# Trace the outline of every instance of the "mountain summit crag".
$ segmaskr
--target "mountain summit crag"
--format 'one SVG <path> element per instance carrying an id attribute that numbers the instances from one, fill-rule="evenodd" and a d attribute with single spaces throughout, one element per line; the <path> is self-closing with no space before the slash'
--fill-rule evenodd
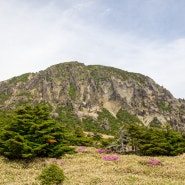
<path id="1" fill-rule="evenodd" d="M 76 62 L 67 62 L 65 63 L 57 64 L 37 73 L 29 73 L 0 82 L 0 97 L 1 109 L 10 109 L 27 102 L 36 103 L 43 101 L 48 102 L 53 108 L 53 115 L 58 115 L 55 111 L 59 105 L 71 105 L 73 113 L 79 120 L 90 116 L 93 120 L 97 120 L 99 115 L 98 113 L 105 109 L 110 112 L 112 116 L 117 117 L 117 113 L 122 109 L 139 118 L 140 121 L 147 125 L 154 123 L 159 123 L 163 124 L 170 123 L 176 131 L 185 131 L 185 101 L 181 99 L 176 99 L 168 90 L 157 84 L 150 78 L 141 74 L 124 71 L 116 68 L 97 65 L 91 65 L 87 66 L 82 63 Z M 104 126 L 107 124 L 107 129 L 109 126 L 109 121 L 108 119 Z"/>

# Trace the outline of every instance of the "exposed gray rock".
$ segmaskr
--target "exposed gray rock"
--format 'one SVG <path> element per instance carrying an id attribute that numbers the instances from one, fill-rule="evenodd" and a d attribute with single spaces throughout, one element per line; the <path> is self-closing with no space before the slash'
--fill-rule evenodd
<path id="1" fill-rule="evenodd" d="M 97 111 L 101 111 L 102 107 L 106 109 L 116 117 L 117 112 L 122 108 L 135 115 L 146 125 L 150 123 L 153 119 L 157 119 L 164 124 L 168 121 L 176 130 L 184 129 L 185 121 L 185 100 L 181 99 L 175 99 L 169 91 L 155 83 L 152 79 L 146 76 L 109 67 L 101 66 L 85 66 L 84 64 L 76 62 L 69 62 L 52 66 L 45 70 L 37 73 L 31 73 L 26 76 L 15 77 L 6 81 L 0 82 L 0 95 L 1 109 L 15 107 L 16 103 L 29 101 L 34 103 L 42 101 L 48 101 L 55 109 L 60 104 L 68 104 L 73 105 L 73 110 L 75 115 L 80 118 L 90 116 L 95 120 L 97 117 Z M 107 122 L 102 125 L 108 130 L 109 123 Z M 57 117 L 57 114 L 52 116 Z"/>

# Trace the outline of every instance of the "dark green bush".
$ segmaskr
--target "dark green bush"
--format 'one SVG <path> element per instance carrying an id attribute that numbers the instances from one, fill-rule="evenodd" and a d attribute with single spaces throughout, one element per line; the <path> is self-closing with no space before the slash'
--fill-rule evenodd
<path id="1" fill-rule="evenodd" d="M 185 140 L 181 134 L 177 132 L 176 132 L 171 128 L 162 129 L 156 128 L 149 128 L 144 126 L 140 126 L 136 124 L 127 124 L 122 130 L 122 132 L 120 132 L 120 136 L 117 141 L 113 145 L 109 147 L 110 149 L 115 150 L 119 149 L 119 151 L 128 152 L 134 152 L 141 155 L 155 156 L 164 155 L 169 156 L 173 156 L 181 154 L 185 152 Z M 124 144 L 123 140 L 124 142 L 126 138 L 126 142 Z M 131 149 L 130 151 L 128 150 Z"/>
<path id="2" fill-rule="evenodd" d="M 109 138 L 107 139 L 102 139 L 100 140 L 101 144 L 101 147 L 104 148 L 110 145 L 114 140 L 114 138 Z"/>
<path id="3" fill-rule="evenodd" d="M 93 139 L 96 141 L 100 141 L 102 139 L 102 135 L 98 133 L 94 133 Z"/>
<path id="4" fill-rule="evenodd" d="M 75 146 L 73 145 L 78 146 L 92 146 L 93 142 L 93 139 L 89 137 L 81 137 L 71 136 L 70 141 L 71 145 Z"/>
<path id="5" fill-rule="evenodd" d="M 10 120 L 2 130 L 0 134 L 0 154 L 12 159 L 24 158 L 43 157 L 58 157 L 62 155 L 66 152 L 70 153 L 75 150 L 67 146 L 71 142 L 67 138 L 68 133 L 62 126 L 58 124 L 55 120 L 51 119 L 49 111 L 47 106 L 43 104 L 39 104 L 31 107 L 31 105 L 22 106 L 16 109 Z"/>
<path id="6" fill-rule="evenodd" d="M 52 164 L 48 166 L 43 169 L 41 173 L 37 178 L 39 181 L 40 179 L 41 184 L 44 185 L 57 185 L 62 184 L 65 178 L 63 171 L 59 166 L 55 164 Z"/>
<path id="7" fill-rule="evenodd" d="M 157 103 L 159 108 L 164 111 L 167 112 L 171 112 L 171 108 L 167 105 L 166 104 L 165 102 L 161 101 Z"/>

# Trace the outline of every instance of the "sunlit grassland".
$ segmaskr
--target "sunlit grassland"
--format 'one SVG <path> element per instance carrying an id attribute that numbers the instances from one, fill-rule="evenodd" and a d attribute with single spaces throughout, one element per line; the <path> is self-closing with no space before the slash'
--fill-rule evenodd
<path id="1" fill-rule="evenodd" d="M 163 165 L 156 166 L 145 164 L 141 161 L 147 161 L 152 157 L 145 157 L 133 155 L 118 155 L 119 160 L 113 161 L 106 161 L 102 159 L 103 156 L 112 154 L 99 154 L 95 148 L 86 148 L 84 152 L 80 152 L 76 154 L 70 155 L 66 155 L 60 159 L 51 159 L 47 158 L 41 159 L 36 159 L 29 163 L 22 161 L 10 161 L 0 156 L 0 185 L 39 185 L 39 181 L 36 180 L 36 178 L 43 168 L 47 165 L 51 163 L 57 163 L 64 171 L 66 178 L 63 184 L 66 185 L 130 185 L 185 185 L 185 154 L 179 156 L 171 157 L 155 157 L 155 159 L 161 161 Z"/>

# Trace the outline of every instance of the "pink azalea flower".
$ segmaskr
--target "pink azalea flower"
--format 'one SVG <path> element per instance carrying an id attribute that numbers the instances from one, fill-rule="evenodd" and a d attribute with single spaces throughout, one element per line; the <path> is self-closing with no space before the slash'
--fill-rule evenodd
<path id="1" fill-rule="evenodd" d="M 148 164 L 152 165 L 156 165 L 154 166 L 158 165 L 162 165 L 162 163 L 156 159 L 152 158 L 153 159 L 149 159 Z"/>
<path id="2" fill-rule="evenodd" d="M 77 147 L 75 151 L 78 152 L 84 152 L 86 148 L 85 146 L 80 146 L 78 147 Z"/>
<path id="3" fill-rule="evenodd" d="M 101 149 L 99 149 L 98 152 L 99 154 L 106 153 L 107 153 L 107 150 Z"/>
<path id="4" fill-rule="evenodd" d="M 118 156 L 114 155 L 110 156 L 105 156 L 101 157 L 104 159 L 102 160 L 110 161 L 114 161 L 119 159 Z"/>

